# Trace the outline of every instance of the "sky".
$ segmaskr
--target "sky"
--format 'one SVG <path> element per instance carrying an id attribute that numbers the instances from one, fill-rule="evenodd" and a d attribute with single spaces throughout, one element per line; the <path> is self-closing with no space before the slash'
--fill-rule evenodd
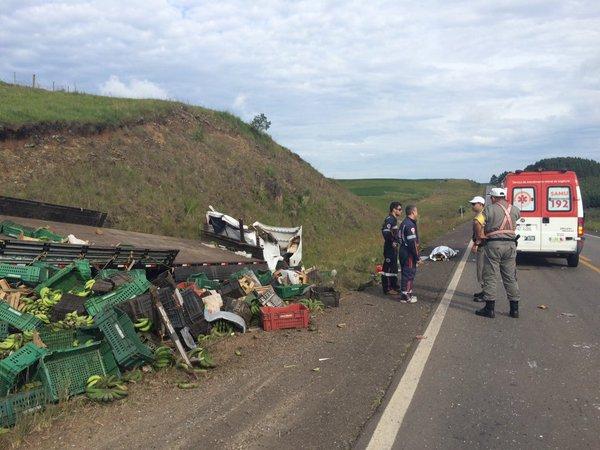
<path id="1" fill-rule="evenodd" d="M 86 92 L 126 97 L 175 99 L 233 113 L 249 122 L 257 113 L 264 113 L 272 123 L 269 133 L 281 144 L 294 151 L 327 176 L 338 178 L 468 178 L 484 182 L 494 173 L 517 169 L 544 157 L 573 156 L 600 159 L 600 1 L 509 0 L 455 1 L 319 1 L 229 0 L 207 1 L 176 0 L 60 1 L 0 0 L 0 80 L 28 82 L 34 72 L 42 85 L 68 85 Z"/>

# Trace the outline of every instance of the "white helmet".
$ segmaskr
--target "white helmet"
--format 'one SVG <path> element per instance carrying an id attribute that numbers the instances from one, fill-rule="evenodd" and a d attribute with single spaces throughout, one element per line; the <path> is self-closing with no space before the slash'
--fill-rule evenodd
<path id="1" fill-rule="evenodd" d="M 490 194 L 491 197 L 495 197 L 506 198 L 506 189 L 502 188 L 492 188 Z"/>

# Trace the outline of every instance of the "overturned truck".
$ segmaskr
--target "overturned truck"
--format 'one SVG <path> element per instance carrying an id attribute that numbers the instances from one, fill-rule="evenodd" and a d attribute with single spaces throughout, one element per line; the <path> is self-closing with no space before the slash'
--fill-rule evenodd
<path id="1" fill-rule="evenodd" d="M 276 269 L 285 268 L 296 268 L 301 266 L 302 260 L 302 226 L 294 227 L 278 227 L 264 224 L 257 221 L 250 226 L 244 224 L 243 219 L 236 219 L 226 214 L 217 211 L 210 205 L 206 215 L 206 221 L 202 233 L 205 238 L 212 240 L 228 248 L 250 253 L 253 257 L 265 260 L 269 268 L 273 273 Z"/>

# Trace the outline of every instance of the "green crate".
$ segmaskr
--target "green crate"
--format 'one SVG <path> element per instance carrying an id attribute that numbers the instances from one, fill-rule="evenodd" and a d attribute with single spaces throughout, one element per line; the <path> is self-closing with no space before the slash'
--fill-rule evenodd
<path id="1" fill-rule="evenodd" d="M 66 240 L 63 236 L 53 233 L 49 229 L 45 228 L 37 228 L 33 233 L 33 237 L 44 241 L 57 242 L 63 242 Z"/>
<path id="2" fill-rule="evenodd" d="M 19 238 L 22 233 L 24 236 L 33 237 L 34 229 L 29 227 L 24 226 L 11 221 L 4 221 L 0 224 L 2 233 L 7 236 L 15 238 Z"/>
<path id="3" fill-rule="evenodd" d="M 28 313 L 15 310 L 6 303 L 0 301 L 0 320 L 8 323 L 9 325 L 22 331 L 31 331 L 41 326 L 43 322 L 36 317 Z"/>
<path id="4" fill-rule="evenodd" d="M 84 343 L 91 339 L 97 342 L 101 337 L 98 329 L 94 327 L 62 330 L 52 330 L 52 328 L 46 326 L 39 329 L 40 338 L 49 351 L 64 350 L 76 348 L 73 344 L 75 341 L 79 341 L 79 345 L 84 345 Z"/>
<path id="5" fill-rule="evenodd" d="M 66 266 L 55 273 L 45 281 L 36 286 L 35 291 L 39 294 L 44 287 L 61 290 L 63 292 L 67 292 L 78 285 L 83 285 L 87 280 L 91 279 L 91 268 L 88 260 L 84 259 L 80 259 Z"/>
<path id="6" fill-rule="evenodd" d="M 15 385 L 17 378 L 20 373 L 34 364 L 41 358 L 49 352 L 46 349 L 38 347 L 32 343 L 27 343 L 27 344 L 4 359 L 0 360 L 0 396 L 6 395 L 11 388 Z"/>
<path id="7" fill-rule="evenodd" d="M 46 390 L 42 387 L 13 394 L 0 399 L 0 427 L 12 427 L 20 417 L 25 414 L 34 412 L 43 408 L 47 402 L 47 397 Z"/>
<path id="8" fill-rule="evenodd" d="M 251 270 L 247 268 L 243 268 L 243 269 L 233 273 L 229 276 L 229 280 L 231 281 L 235 281 L 239 280 L 242 276 L 246 275 L 250 275 L 251 277 L 254 273 Z"/>
<path id="9" fill-rule="evenodd" d="M 144 293 L 149 289 L 151 285 L 145 277 L 144 278 L 140 278 L 121 286 L 117 289 L 111 292 L 99 296 L 95 296 L 87 299 L 85 303 L 85 308 L 90 315 L 95 316 L 103 310 L 117 305 Z"/>
<path id="10" fill-rule="evenodd" d="M 289 285 L 275 286 L 274 288 L 276 293 L 280 298 L 285 299 L 294 297 L 302 295 L 304 292 L 310 285 L 306 284 L 299 284 L 295 285 Z"/>
<path id="11" fill-rule="evenodd" d="M 147 346 L 143 344 L 138 335 L 131 320 L 124 312 L 117 308 L 112 308 L 103 311 L 94 318 L 96 325 L 103 333 L 107 341 L 111 347 L 116 360 L 120 365 L 126 368 L 131 368 L 153 361 L 153 354 Z"/>
<path id="12" fill-rule="evenodd" d="M 253 271 L 261 284 L 261 285 L 265 286 L 269 285 L 272 279 L 272 274 L 270 270 L 253 270 Z"/>
<path id="13" fill-rule="evenodd" d="M 85 392 L 87 381 L 91 375 L 113 375 L 120 376 L 120 372 L 110 348 L 105 342 L 96 342 L 89 345 L 51 352 L 40 360 L 37 377 L 44 385 L 50 399 L 56 401 Z"/>
<path id="14" fill-rule="evenodd" d="M 2 341 L 6 339 L 9 333 L 8 334 L 9 329 L 9 325 L 8 322 L 4 321 L 0 321 L 0 341 Z"/>
<path id="15" fill-rule="evenodd" d="M 115 274 L 119 272 L 119 270 L 117 269 L 102 269 L 100 270 L 99 270 L 96 276 L 96 279 L 105 279 L 110 277 L 110 276 Z"/>
<path id="16" fill-rule="evenodd" d="M 35 266 L 22 266 L 0 263 L 0 278 L 18 279 L 26 283 L 35 284 L 45 281 L 48 277 L 48 270 L 49 269 Z"/>
<path id="17" fill-rule="evenodd" d="M 190 275 L 187 279 L 188 282 L 192 282 L 196 284 L 199 288 L 213 290 L 217 290 L 221 289 L 221 283 L 215 280 L 210 280 L 205 273 L 194 274 Z"/>

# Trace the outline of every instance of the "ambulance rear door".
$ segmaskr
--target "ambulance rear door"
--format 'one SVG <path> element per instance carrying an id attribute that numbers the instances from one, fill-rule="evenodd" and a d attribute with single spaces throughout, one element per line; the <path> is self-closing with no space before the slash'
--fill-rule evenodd
<path id="1" fill-rule="evenodd" d="M 517 248 L 518 252 L 537 252 L 541 251 L 541 227 L 542 223 L 540 198 L 541 180 L 541 175 L 537 173 L 528 172 L 530 173 L 521 173 L 511 174 L 506 184 L 507 188 L 507 195 L 512 204 L 520 209 L 521 213 L 521 218 L 517 221 L 516 228 L 516 234 L 520 236 Z"/>
<path id="2" fill-rule="evenodd" d="M 542 175 L 542 189 L 543 203 L 541 252 L 573 253 L 577 251 L 577 237 L 578 219 L 575 174 L 571 172 L 563 174 L 549 173 Z"/>

